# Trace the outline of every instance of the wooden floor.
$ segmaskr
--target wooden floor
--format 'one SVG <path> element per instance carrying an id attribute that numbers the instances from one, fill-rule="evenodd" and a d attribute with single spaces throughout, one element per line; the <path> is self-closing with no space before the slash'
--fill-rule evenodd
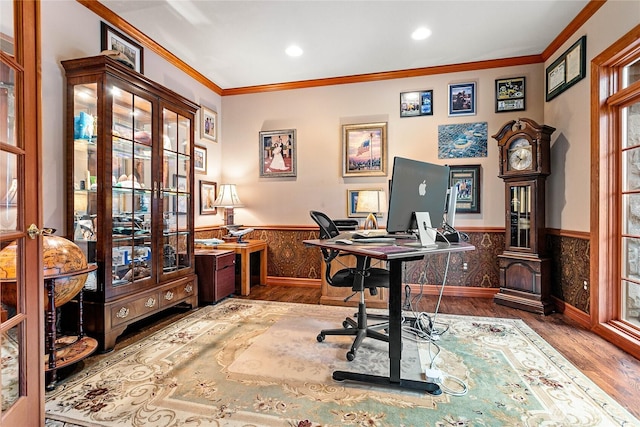
<path id="1" fill-rule="evenodd" d="M 520 318 L 601 388 L 616 400 L 640 420 L 640 361 L 560 314 L 541 316 L 495 304 L 492 299 L 453 297 L 443 297 L 440 307 L 440 313 L 460 314 L 490 317 Z M 285 286 L 257 286 L 253 285 L 249 296 L 236 298 L 314 304 L 318 304 L 320 299 L 320 290 L 315 288 L 304 288 Z M 188 314 L 186 310 L 172 309 L 162 315 L 127 330 L 117 341 L 115 351 L 147 335 Z M 414 308 L 419 311 L 433 312 L 435 305 L 435 297 L 424 296 Z M 95 355 L 84 361 L 84 366 L 90 365 L 105 355 Z"/>

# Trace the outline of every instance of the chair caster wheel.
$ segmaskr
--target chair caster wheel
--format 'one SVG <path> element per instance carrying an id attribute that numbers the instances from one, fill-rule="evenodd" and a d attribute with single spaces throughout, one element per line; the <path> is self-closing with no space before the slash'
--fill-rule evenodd
<path id="1" fill-rule="evenodd" d="M 317 341 L 319 342 L 323 342 L 325 338 L 324 334 L 318 334 L 317 337 Z"/>
<path id="2" fill-rule="evenodd" d="M 353 351 L 349 351 L 348 353 L 347 351 L 346 357 L 348 361 L 353 361 L 355 358 L 355 352 Z"/>
<path id="3" fill-rule="evenodd" d="M 349 328 L 350 326 L 350 325 L 346 320 L 342 322 L 343 329 L 344 328 Z"/>

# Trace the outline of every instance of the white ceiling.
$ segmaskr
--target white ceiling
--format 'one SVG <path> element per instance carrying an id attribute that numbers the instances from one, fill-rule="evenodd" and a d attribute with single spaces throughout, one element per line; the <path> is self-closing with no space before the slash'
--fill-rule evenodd
<path id="1" fill-rule="evenodd" d="M 541 54 L 586 5 L 588 0 L 437 1 L 433 0 L 411 1 L 303 1 L 231 0 L 223 1 L 199 0 L 99 0 L 104 5 L 223 89 L 383 72 Z M 418 26 L 425 26 L 432 30 L 432 36 L 422 41 L 411 40 L 411 34 Z M 302 57 L 289 58 L 284 51 L 293 42 L 304 50 Z"/>

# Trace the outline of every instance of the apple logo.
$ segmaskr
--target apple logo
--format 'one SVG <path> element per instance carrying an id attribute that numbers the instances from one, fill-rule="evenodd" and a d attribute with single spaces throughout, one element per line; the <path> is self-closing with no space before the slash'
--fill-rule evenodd
<path id="1" fill-rule="evenodd" d="M 422 180 L 424 181 L 419 185 L 418 191 L 420 196 L 424 196 L 426 193 L 426 180 Z"/>

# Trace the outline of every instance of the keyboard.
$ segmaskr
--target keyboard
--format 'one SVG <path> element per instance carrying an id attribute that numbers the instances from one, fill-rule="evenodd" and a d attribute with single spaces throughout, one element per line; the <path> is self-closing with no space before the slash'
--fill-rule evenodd
<path id="1" fill-rule="evenodd" d="M 357 238 L 355 234 L 353 237 L 352 235 L 351 241 L 356 244 L 379 243 L 391 243 L 395 241 L 395 238 L 391 237 L 373 237 Z"/>
<path id="2" fill-rule="evenodd" d="M 387 234 L 386 230 L 360 230 L 352 234 L 352 238 L 359 239 L 365 239 L 385 237 L 391 237 Z"/>

